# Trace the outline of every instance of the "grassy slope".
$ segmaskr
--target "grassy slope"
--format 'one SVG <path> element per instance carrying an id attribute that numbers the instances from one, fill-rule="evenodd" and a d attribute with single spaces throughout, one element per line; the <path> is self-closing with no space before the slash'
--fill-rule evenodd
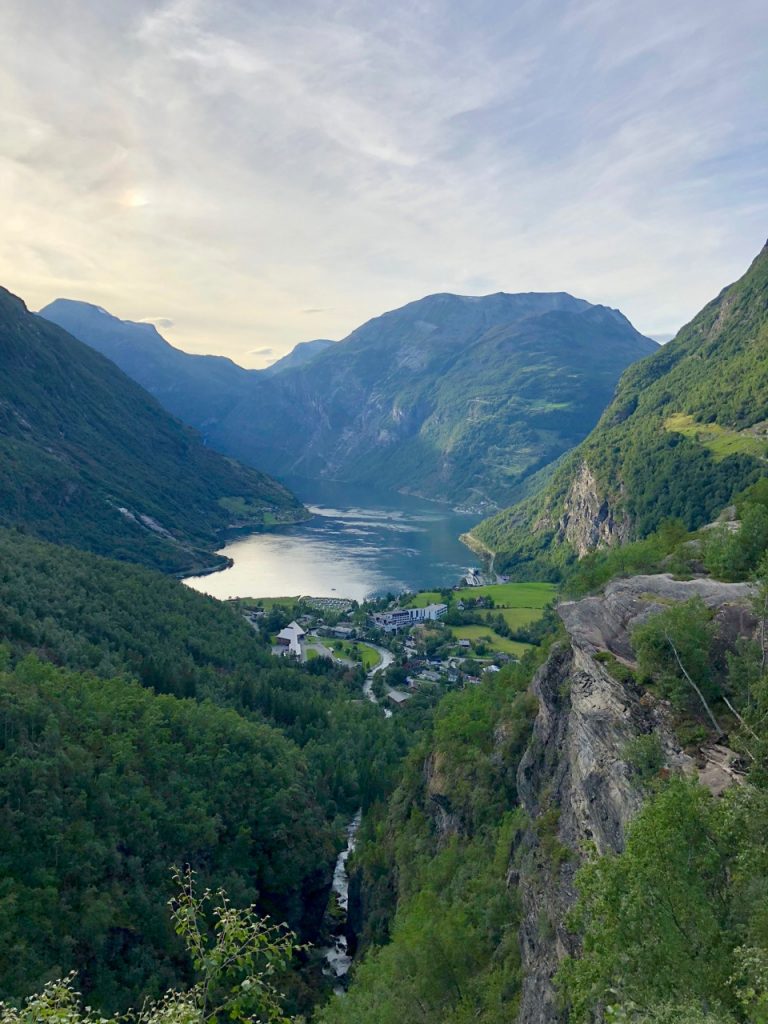
<path id="1" fill-rule="evenodd" d="M 493 650 L 512 655 L 516 657 L 522 657 L 527 651 L 531 649 L 531 645 L 503 637 L 498 634 L 491 628 L 479 625 L 467 625 L 465 626 L 452 626 L 451 630 L 457 639 L 466 639 L 473 641 L 489 640 L 489 647 Z"/>
<path id="2" fill-rule="evenodd" d="M 456 592 L 456 597 L 460 599 L 483 597 L 488 597 L 492 598 L 496 607 L 500 609 L 542 609 L 552 601 L 556 589 L 553 584 L 545 582 L 511 582 L 506 584 L 492 584 L 478 587 L 464 588 Z"/>
<path id="3" fill-rule="evenodd" d="M 766 246 L 743 277 L 713 300 L 660 352 L 630 367 L 623 375 L 615 397 L 592 434 L 567 457 L 543 492 L 480 524 L 472 533 L 479 543 L 497 553 L 496 569 L 511 565 L 527 575 L 556 571 L 557 562 L 574 557 L 558 536 L 557 525 L 570 486 L 580 466 L 586 463 L 597 479 L 601 498 L 606 499 L 615 517 L 628 521 L 632 537 L 645 537 L 665 519 L 678 517 L 691 529 L 710 520 L 741 490 L 765 472 L 765 444 L 748 431 L 768 418 L 768 250 Z"/>
<path id="4" fill-rule="evenodd" d="M 266 516 L 295 517 L 302 508 L 289 492 L 268 477 L 206 449 L 197 435 L 172 418 L 144 391 L 106 359 L 47 321 L 29 314 L 21 301 L 0 289 L 0 524 L 17 524 L 42 537 L 169 570 L 188 570 L 216 562 L 210 550 L 217 545 L 218 533 L 236 518 L 243 523 L 262 524 Z M 138 517 L 143 515 L 160 525 L 158 530 Z"/>

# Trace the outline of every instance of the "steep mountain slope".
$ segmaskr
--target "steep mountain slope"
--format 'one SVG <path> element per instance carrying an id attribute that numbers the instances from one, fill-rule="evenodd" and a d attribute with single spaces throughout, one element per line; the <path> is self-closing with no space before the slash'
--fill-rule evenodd
<path id="1" fill-rule="evenodd" d="M 520 496 L 523 481 L 585 437 L 609 400 L 622 369 L 657 347 L 639 334 L 619 312 L 559 293 L 511 295 L 501 293 L 477 298 L 443 294 L 430 296 L 374 319 L 337 344 L 312 342 L 309 361 L 305 345 L 265 372 L 243 371 L 233 377 L 216 375 L 209 386 L 188 361 L 201 359 L 176 352 L 148 331 L 141 336 L 158 350 L 145 356 L 136 339 L 130 356 L 126 350 L 127 331 L 138 340 L 137 325 L 112 321 L 94 307 L 58 301 L 42 311 L 114 359 L 173 411 L 204 432 L 211 445 L 246 462 L 282 475 L 377 484 L 434 498 L 491 507 Z M 170 381 L 160 364 L 173 368 Z"/>
<path id="2" fill-rule="evenodd" d="M 374 319 L 314 359 L 309 365 L 258 383 L 254 393 L 209 431 L 211 442 L 243 459 L 294 475 L 371 483 L 455 502 L 494 503 L 515 494 L 522 481 L 576 443 L 596 421 L 624 367 L 656 348 L 654 343 L 638 334 L 619 312 L 561 294 L 498 295 L 474 298 L 445 294 L 431 296 Z"/>
<path id="3" fill-rule="evenodd" d="M 563 462 L 543 492 L 479 525 L 467 539 L 474 548 L 496 554 L 496 568 L 515 567 L 518 572 L 551 570 L 553 565 L 601 546 L 647 535 L 666 518 L 678 517 L 693 529 L 712 519 L 737 493 L 768 470 L 768 245 L 739 281 L 723 290 L 662 350 L 625 371 L 614 399 L 589 437 Z"/>
<path id="4" fill-rule="evenodd" d="M 214 420 L 222 416 L 247 394 L 252 372 L 223 357 L 186 353 L 170 345 L 152 324 L 120 320 L 100 307 L 87 303 L 59 298 L 40 310 L 38 315 L 58 325 L 75 337 L 105 355 L 155 397 L 164 407 L 184 421 L 204 430 L 207 420 Z"/>
<path id="5" fill-rule="evenodd" d="M 0 289 L 0 524 L 20 526 L 44 538 L 175 571 L 197 568 L 215 561 L 211 553 L 221 530 L 234 520 L 255 524 L 300 515 L 303 508 L 289 492 L 269 478 L 206 449 L 194 433 L 169 416 L 150 396 L 106 359 L 53 324 L 30 314 L 21 300 Z"/>
<path id="6" fill-rule="evenodd" d="M 98 306 L 80 301 L 58 298 L 40 310 L 38 315 L 60 327 L 106 356 L 143 387 L 174 415 L 204 431 L 208 425 L 216 422 L 247 396 L 254 381 L 260 375 L 273 376 L 309 362 L 335 342 L 323 339 L 298 343 L 293 350 L 264 370 L 249 370 L 224 357 L 188 353 L 171 345 L 152 324 L 119 319 Z"/>

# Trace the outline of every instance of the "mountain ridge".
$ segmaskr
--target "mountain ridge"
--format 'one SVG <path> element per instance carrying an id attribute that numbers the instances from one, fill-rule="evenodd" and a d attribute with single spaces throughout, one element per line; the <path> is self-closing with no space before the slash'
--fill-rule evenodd
<path id="1" fill-rule="evenodd" d="M 370 484 L 444 501 L 493 509 L 524 492 L 526 481 L 587 434 L 608 402 L 622 369 L 657 346 L 639 334 L 618 310 L 593 304 L 563 292 L 495 293 L 485 296 L 461 296 L 440 291 L 373 318 L 313 356 L 309 362 L 278 371 L 243 371 L 236 386 L 212 387 L 205 381 L 187 394 L 161 390 L 145 370 L 141 380 L 166 406 L 202 431 L 212 447 L 283 477 L 320 477 L 341 482 Z M 81 329 L 81 339 L 105 351 L 97 332 Z"/>
<path id="2" fill-rule="evenodd" d="M 107 359 L 54 324 L 30 313 L 21 299 L 0 288 L 0 524 L 22 526 L 42 538 L 177 572 L 197 570 L 223 561 L 212 553 L 224 529 L 234 521 L 256 525 L 303 514 L 302 506 L 285 488 L 256 470 L 244 467 L 206 448 L 195 432 L 172 417 L 145 391 Z"/>

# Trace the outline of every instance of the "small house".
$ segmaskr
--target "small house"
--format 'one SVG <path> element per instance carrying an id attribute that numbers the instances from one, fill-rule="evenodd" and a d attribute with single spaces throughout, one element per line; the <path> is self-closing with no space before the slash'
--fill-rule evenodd
<path id="1" fill-rule="evenodd" d="M 396 707 L 401 707 L 411 696 L 411 694 L 395 690 L 390 690 L 387 695 L 387 700 Z"/>

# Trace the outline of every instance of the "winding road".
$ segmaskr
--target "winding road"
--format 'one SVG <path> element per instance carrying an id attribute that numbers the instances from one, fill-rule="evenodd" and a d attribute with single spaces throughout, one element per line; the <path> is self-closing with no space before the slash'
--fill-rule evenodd
<path id="1" fill-rule="evenodd" d="M 392 652 L 380 646 L 361 641 L 359 642 L 377 652 L 380 658 L 379 663 L 372 669 L 367 674 L 363 688 L 363 692 L 366 698 L 375 704 L 380 704 L 373 690 L 373 680 L 375 675 L 387 668 L 394 662 L 395 658 Z M 384 713 L 386 717 L 391 717 L 391 710 L 385 708 Z M 392 688 L 388 686 L 388 693 Z"/>

